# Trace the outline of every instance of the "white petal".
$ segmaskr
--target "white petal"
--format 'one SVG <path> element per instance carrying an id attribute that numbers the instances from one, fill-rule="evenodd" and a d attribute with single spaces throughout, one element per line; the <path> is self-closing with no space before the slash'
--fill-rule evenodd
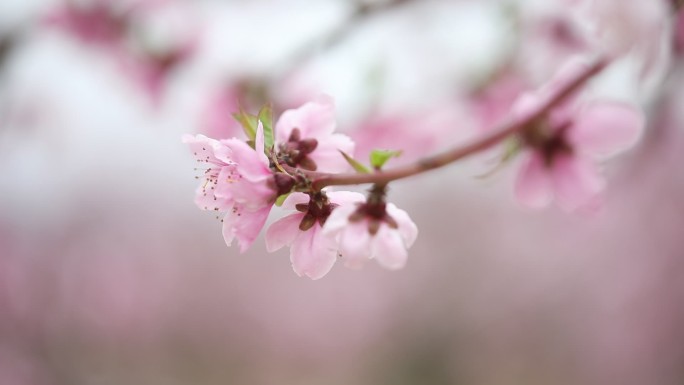
<path id="1" fill-rule="evenodd" d="M 319 279 L 326 275 L 331 269 L 337 258 L 337 251 L 335 242 L 330 237 L 322 236 L 320 226 L 317 224 L 307 231 L 299 233 L 292 244 L 290 257 L 294 271 L 300 276 L 305 275 L 313 280 Z"/>
<path id="2" fill-rule="evenodd" d="M 395 270 L 403 268 L 405 265 L 407 260 L 408 254 L 401 236 L 398 231 L 391 229 L 383 224 L 373 240 L 373 253 L 379 264 L 388 269 Z"/>
<path id="3" fill-rule="evenodd" d="M 390 203 L 387 206 L 387 213 L 396 221 L 399 226 L 397 230 L 401 236 L 407 249 L 411 247 L 417 238 L 418 233 L 418 229 L 415 223 L 411 219 L 407 212 L 403 210 L 398 208 L 394 204 Z"/>

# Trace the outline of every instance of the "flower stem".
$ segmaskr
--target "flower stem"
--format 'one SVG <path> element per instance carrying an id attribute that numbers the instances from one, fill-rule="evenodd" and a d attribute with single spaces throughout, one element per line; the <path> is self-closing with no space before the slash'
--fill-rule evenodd
<path id="1" fill-rule="evenodd" d="M 486 135 L 468 144 L 458 146 L 438 154 L 420 159 L 414 163 L 404 166 L 368 174 L 332 174 L 301 171 L 313 181 L 312 187 L 316 190 L 329 186 L 356 185 L 373 183 L 378 184 L 386 184 L 392 181 L 405 178 L 443 167 L 459 160 L 487 149 L 499 143 L 510 136 L 523 130 L 536 120 L 548 113 L 549 111 L 575 92 L 590 79 L 604 69 L 608 65 L 609 60 L 599 59 L 558 90 L 534 113 L 523 118 L 507 122 L 497 129 L 493 130 L 491 134 Z"/>

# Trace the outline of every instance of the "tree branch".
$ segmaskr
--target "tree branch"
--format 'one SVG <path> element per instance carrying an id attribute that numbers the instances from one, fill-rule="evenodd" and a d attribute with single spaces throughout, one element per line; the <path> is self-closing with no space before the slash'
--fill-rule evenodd
<path id="1" fill-rule="evenodd" d="M 442 167 L 466 157 L 487 149 L 499 143 L 510 136 L 523 130 L 536 120 L 544 115 L 576 91 L 590 79 L 604 69 L 610 61 L 601 59 L 596 61 L 555 93 L 552 97 L 547 100 L 537 112 L 522 119 L 510 122 L 471 143 L 453 148 L 442 153 L 427 157 L 405 166 L 369 174 L 331 174 L 310 172 L 298 170 L 309 178 L 313 181 L 312 187 L 317 190 L 329 186 L 371 184 L 384 184 L 419 174 Z"/>

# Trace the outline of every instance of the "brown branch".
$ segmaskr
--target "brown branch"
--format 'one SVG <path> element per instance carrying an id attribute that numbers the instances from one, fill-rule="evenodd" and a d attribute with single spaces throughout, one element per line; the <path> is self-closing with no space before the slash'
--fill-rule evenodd
<path id="1" fill-rule="evenodd" d="M 445 166 L 466 157 L 487 149 L 499 143 L 510 136 L 523 130 L 536 120 L 545 115 L 553 108 L 575 92 L 590 79 L 604 69 L 610 61 L 604 59 L 596 61 L 555 93 L 552 97 L 547 100 L 537 112 L 523 119 L 510 122 L 471 143 L 451 149 L 439 154 L 424 158 L 412 164 L 384 171 L 367 174 L 337 174 L 315 173 L 298 170 L 313 180 L 313 189 L 321 189 L 327 186 L 356 185 L 373 183 L 378 184 L 385 184 L 392 181 L 412 176 Z"/>

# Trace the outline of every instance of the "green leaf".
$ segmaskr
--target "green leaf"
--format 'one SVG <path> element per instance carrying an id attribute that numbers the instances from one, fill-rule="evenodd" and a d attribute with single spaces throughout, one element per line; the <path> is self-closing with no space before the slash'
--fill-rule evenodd
<path id="1" fill-rule="evenodd" d="M 240 123 L 249 141 L 254 142 L 256 137 L 256 132 L 258 124 L 258 119 L 257 117 L 246 112 L 240 106 L 240 111 L 233 114 L 234 119 Z"/>
<path id="2" fill-rule="evenodd" d="M 275 142 L 274 136 L 273 119 L 273 110 L 271 105 L 265 105 L 260 111 L 258 117 L 262 124 L 264 129 L 264 137 L 265 149 L 268 150 L 272 148 Z"/>
<path id="3" fill-rule="evenodd" d="M 345 159 L 357 172 L 362 174 L 366 174 L 370 173 L 370 170 L 364 165 L 349 155 L 342 151 L 340 151 L 340 152 Z"/>
<path id="4" fill-rule="evenodd" d="M 275 205 L 279 207 L 281 207 L 286 199 L 289 197 L 290 193 L 288 193 L 286 194 L 280 195 L 276 200 Z"/>
<path id="5" fill-rule="evenodd" d="M 370 155 L 370 162 L 372 166 L 376 169 L 380 169 L 384 166 L 386 162 L 393 158 L 398 157 L 403 153 L 401 151 L 387 150 L 373 150 Z"/>

